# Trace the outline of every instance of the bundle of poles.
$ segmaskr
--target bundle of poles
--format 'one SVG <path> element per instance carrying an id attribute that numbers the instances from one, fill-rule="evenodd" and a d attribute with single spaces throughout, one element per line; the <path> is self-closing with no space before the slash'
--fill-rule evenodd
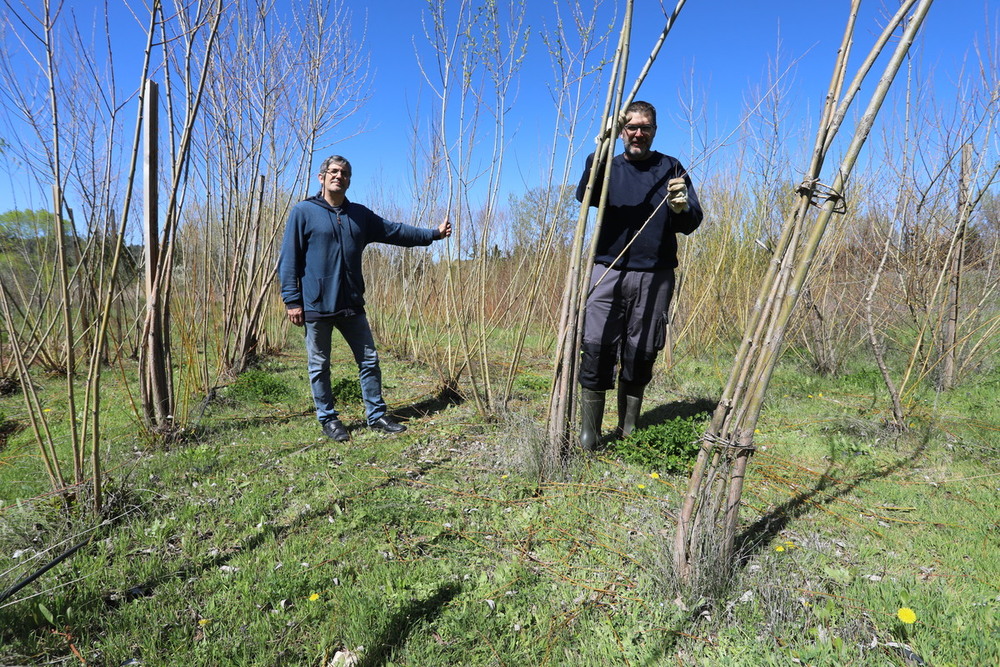
<path id="1" fill-rule="evenodd" d="M 780 357 L 791 317 L 831 219 L 846 212 L 845 187 L 892 83 L 901 68 L 933 0 L 903 0 L 851 77 L 847 74 L 862 0 L 852 0 L 822 111 L 811 159 L 795 192 L 796 203 L 785 221 L 747 324 L 726 385 L 709 424 L 700 441 L 701 448 L 678 513 L 674 544 L 674 565 L 678 580 L 689 589 L 703 590 L 726 579 L 739 555 L 735 553 L 742 495 L 748 464 L 755 450 L 754 434 L 773 371 Z M 599 170 L 592 170 L 577 222 L 571 265 L 566 278 L 548 423 L 549 446 L 565 457 L 575 449 L 574 391 L 584 307 L 593 251 L 583 252 L 590 197 Z M 608 158 L 619 130 L 621 112 L 633 100 L 685 2 L 678 2 L 629 95 L 624 94 L 633 12 L 632 1 L 627 4 L 604 109 L 601 137 L 595 152 L 595 165 Z M 884 67 L 850 138 L 840 141 L 844 155 L 829 175 L 824 171 L 831 148 L 848 121 L 847 113 L 857 100 L 864 81 L 872 75 L 876 64 L 888 50 Z M 602 223 L 607 187 L 603 187 L 592 238 L 596 238 Z"/>

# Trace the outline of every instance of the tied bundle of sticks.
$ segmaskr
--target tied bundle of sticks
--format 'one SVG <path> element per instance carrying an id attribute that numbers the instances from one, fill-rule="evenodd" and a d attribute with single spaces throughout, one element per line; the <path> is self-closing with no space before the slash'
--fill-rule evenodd
<path id="1" fill-rule="evenodd" d="M 754 451 L 754 433 L 771 376 L 781 353 L 788 323 L 831 217 L 846 210 L 843 192 L 887 92 L 926 16 L 933 0 L 905 0 L 889 21 L 849 82 L 847 78 L 847 67 L 861 0 L 853 0 L 825 103 L 810 164 L 797 190 L 797 204 L 786 220 L 752 312 L 726 386 L 709 425 L 701 440 L 701 447 L 678 517 L 674 549 L 675 570 L 683 586 L 701 591 L 725 581 L 740 554 L 734 553 L 742 494 L 748 463 Z M 897 42 L 837 167 L 830 186 L 820 185 L 825 159 L 865 79 L 884 50 L 895 37 Z"/>

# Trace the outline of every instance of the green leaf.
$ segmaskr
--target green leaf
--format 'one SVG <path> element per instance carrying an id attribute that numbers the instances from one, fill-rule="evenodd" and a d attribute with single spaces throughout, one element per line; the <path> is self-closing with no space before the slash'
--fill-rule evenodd
<path id="1" fill-rule="evenodd" d="M 55 625 L 55 621 L 54 616 L 50 610 L 42 603 L 39 603 L 38 606 L 40 612 L 51 625 Z"/>

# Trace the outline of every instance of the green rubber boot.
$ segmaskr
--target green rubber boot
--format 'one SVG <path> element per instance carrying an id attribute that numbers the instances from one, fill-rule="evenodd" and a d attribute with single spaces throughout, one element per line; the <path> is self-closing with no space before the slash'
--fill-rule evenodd
<path id="1" fill-rule="evenodd" d="M 623 438 L 629 435 L 634 429 L 638 421 L 643 400 L 645 386 L 639 386 L 624 382 L 619 382 L 618 393 L 618 426 L 616 432 L 617 438 Z"/>
<path id="2" fill-rule="evenodd" d="M 600 441 L 602 420 L 605 407 L 605 392 L 580 388 L 580 406 L 581 421 L 580 442 L 581 448 L 585 451 L 595 451 Z"/>

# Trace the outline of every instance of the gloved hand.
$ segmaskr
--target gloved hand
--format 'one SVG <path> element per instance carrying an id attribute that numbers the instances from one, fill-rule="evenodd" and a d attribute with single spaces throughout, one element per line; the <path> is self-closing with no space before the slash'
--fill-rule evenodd
<path id="1" fill-rule="evenodd" d="M 667 202 L 669 206 L 674 213 L 681 213 L 687 211 L 689 207 L 687 192 L 687 186 L 684 178 L 678 177 L 669 180 L 667 185 L 668 189 L 667 196 Z"/>
<path id="2" fill-rule="evenodd" d="M 604 139 L 607 138 L 612 131 L 613 127 L 613 122 L 611 116 L 605 119 L 605 125 L 603 131 L 595 137 L 595 143 L 599 145 L 603 143 Z M 625 114 L 619 114 L 618 119 L 618 131 L 620 132 L 626 121 L 626 117 Z"/>

